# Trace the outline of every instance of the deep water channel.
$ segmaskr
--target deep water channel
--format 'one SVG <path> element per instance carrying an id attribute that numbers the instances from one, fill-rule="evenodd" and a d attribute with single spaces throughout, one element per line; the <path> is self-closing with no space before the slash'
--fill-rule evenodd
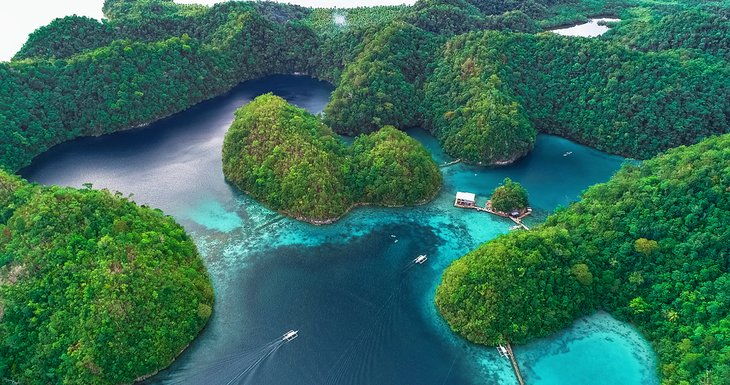
<path id="1" fill-rule="evenodd" d="M 320 112 L 328 101 L 332 86 L 306 77 L 278 76 L 244 83 L 228 93 L 149 126 L 96 138 L 82 138 L 57 146 L 36 159 L 21 175 L 33 182 L 81 187 L 84 182 L 132 195 L 136 202 L 156 207 L 175 217 L 191 234 L 205 260 L 215 285 L 217 302 L 209 325 L 171 367 L 146 382 L 150 384 L 425 384 L 516 384 L 510 364 L 493 349 L 471 345 L 450 332 L 433 307 L 433 296 L 442 272 L 450 262 L 483 242 L 509 231 L 511 223 L 485 214 L 452 207 L 455 191 L 476 192 L 480 204 L 505 176 L 520 182 L 527 188 L 537 215 L 528 224 L 536 223 L 553 210 L 572 201 L 589 185 L 607 180 L 624 160 L 556 137 L 540 136 L 534 152 L 514 165 L 494 170 L 457 164 L 443 169 L 445 184 L 439 197 L 428 205 L 403 209 L 359 208 L 334 225 L 317 227 L 290 220 L 266 209 L 226 185 L 221 170 L 221 142 L 237 108 L 260 94 L 271 91 L 312 112 Z M 515 349 L 529 385 L 577 384 L 584 385 L 611 384 L 636 385 L 657 383 L 654 358 L 646 342 L 633 330 L 602 313 L 577 322 L 575 326 L 554 337 Z M 449 161 L 429 134 L 417 129 L 408 132 L 431 150 L 437 163 Z M 299 338 L 285 344 L 275 342 L 289 329 L 299 330 Z M 420 253 L 430 257 L 423 266 L 409 263 Z"/>

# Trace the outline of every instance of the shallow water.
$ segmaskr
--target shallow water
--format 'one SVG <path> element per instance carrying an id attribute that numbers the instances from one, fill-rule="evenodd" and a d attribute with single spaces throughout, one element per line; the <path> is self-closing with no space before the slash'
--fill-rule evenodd
<path id="1" fill-rule="evenodd" d="M 494 349 L 471 345 L 450 332 L 433 307 L 433 296 L 442 271 L 450 262 L 482 243 L 508 231 L 512 222 L 452 206 L 455 191 L 475 192 L 481 204 L 505 176 L 520 182 L 529 190 L 536 215 L 527 224 L 537 223 L 550 211 L 575 199 L 585 187 L 608 179 L 624 160 L 553 136 L 539 136 L 535 152 L 510 167 L 489 169 L 457 164 L 444 169 L 444 188 L 433 203 L 409 209 L 359 208 L 332 226 L 317 227 L 282 217 L 237 192 L 224 182 L 221 170 L 221 142 L 236 108 L 260 94 L 271 91 L 312 112 L 322 111 L 332 86 L 306 77 L 278 76 L 242 84 L 231 92 L 147 127 L 95 138 L 82 138 L 54 147 L 21 173 L 34 182 L 80 187 L 84 182 L 134 195 L 133 200 L 163 209 L 186 227 L 197 244 L 213 278 L 217 301 L 210 324 L 170 368 L 146 382 L 152 384 L 515 384 L 509 361 L 499 358 Z M 602 314 L 578 322 L 576 326 L 559 335 L 515 349 L 530 385 L 618 383 L 632 385 L 656 383 L 654 357 L 644 340 L 631 329 Z M 450 160 L 426 132 L 415 128 L 408 132 L 431 150 L 438 164 Z M 300 330 L 300 337 L 287 344 L 276 341 L 289 329 Z M 412 265 L 411 260 L 420 253 L 430 256 L 425 265 Z"/>
<path id="2" fill-rule="evenodd" d="M 621 19 L 607 18 L 598 18 L 596 19 L 591 19 L 589 22 L 577 25 L 571 27 L 551 30 L 551 32 L 566 36 L 596 37 L 602 35 L 610 29 L 608 26 L 598 24 L 602 22 L 617 22 Z"/>

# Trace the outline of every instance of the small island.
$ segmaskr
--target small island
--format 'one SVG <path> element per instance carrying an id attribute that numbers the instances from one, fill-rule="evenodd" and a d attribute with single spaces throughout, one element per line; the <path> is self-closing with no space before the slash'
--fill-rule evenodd
<path id="1" fill-rule="evenodd" d="M 517 217 L 527 212 L 529 204 L 527 191 L 521 184 L 514 182 L 509 178 L 505 178 L 502 184 L 493 191 L 490 201 L 487 202 L 487 207 L 497 212 L 509 214 L 510 216 Z"/>
<path id="2" fill-rule="evenodd" d="M 400 206 L 422 204 L 432 199 L 440 189 L 442 178 L 438 167 L 426 149 L 418 142 L 391 126 L 386 126 L 373 133 L 359 136 L 349 148 L 319 118 L 300 108 L 290 105 L 283 99 L 272 94 L 267 94 L 258 97 L 251 103 L 240 108 L 225 138 L 223 149 L 223 172 L 228 181 L 272 209 L 294 218 L 314 224 L 325 224 L 334 222 L 355 206 L 371 204 L 387 206 Z"/>

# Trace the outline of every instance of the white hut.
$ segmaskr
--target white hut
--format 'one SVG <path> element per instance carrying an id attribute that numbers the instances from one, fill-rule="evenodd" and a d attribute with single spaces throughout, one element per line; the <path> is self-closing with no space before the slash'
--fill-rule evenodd
<path id="1" fill-rule="evenodd" d="M 465 207 L 470 208 L 476 206 L 476 198 L 475 194 L 466 192 L 457 192 L 455 201 L 454 205 L 458 207 Z"/>

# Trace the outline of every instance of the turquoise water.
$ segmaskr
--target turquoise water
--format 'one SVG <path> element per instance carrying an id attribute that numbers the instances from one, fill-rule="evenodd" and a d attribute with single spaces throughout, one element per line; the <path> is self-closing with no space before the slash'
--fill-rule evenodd
<path id="1" fill-rule="evenodd" d="M 617 322 L 606 313 L 599 313 L 591 317 L 577 321 L 571 329 L 551 338 L 537 341 L 516 350 L 516 355 L 527 378 L 541 385 L 577 385 L 586 384 L 607 385 L 636 383 L 637 379 L 645 379 L 643 383 L 659 383 L 654 378 L 653 369 L 652 352 L 635 330 L 628 326 Z"/>
<path id="2" fill-rule="evenodd" d="M 306 77 L 278 76 L 242 84 L 229 93 L 150 126 L 97 138 L 83 138 L 55 147 L 34 161 L 21 175 L 38 183 L 80 186 L 86 182 L 132 195 L 135 201 L 157 207 L 174 216 L 193 236 L 212 276 L 217 300 L 209 325 L 171 367 L 146 382 L 150 384 L 515 384 L 509 362 L 498 357 L 494 349 L 472 345 L 450 332 L 433 307 L 433 296 L 442 271 L 455 259 L 489 239 L 509 231 L 511 222 L 482 213 L 452 207 L 455 191 L 475 192 L 481 204 L 505 176 L 520 182 L 528 189 L 535 216 L 526 222 L 533 226 L 557 207 L 573 201 L 589 185 L 607 180 L 624 160 L 556 137 L 540 135 L 534 152 L 510 167 L 488 169 L 459 164 L 444 168 L 444 188 L 432 203 L 418 207 L 393 209 L 370 207 L 356 209 L 334 225 L 317 227 L 282 217 L 232 189 L 222 178 L 220 155 L 223 137 L 236 108 L 260 94 L 271 91 L 312 112 L 322 111 L 332 86 Z M 515 349 L 529 385 L 574 384 L 657 384 L 653 352 L 636 332 L 606 315 L 599 314 L 578 322 L 576 326 L 554 337 Z M 439 164 L 448 161 L 435 140 L 421 129 L 407 131 L 424 144 Z M 299 330 L 300 337 L 287 344 L 276 342 L 289 329 Z M 418 254 L 429 254 L 425 265 L 415 265 L 411 262 Z"/>

